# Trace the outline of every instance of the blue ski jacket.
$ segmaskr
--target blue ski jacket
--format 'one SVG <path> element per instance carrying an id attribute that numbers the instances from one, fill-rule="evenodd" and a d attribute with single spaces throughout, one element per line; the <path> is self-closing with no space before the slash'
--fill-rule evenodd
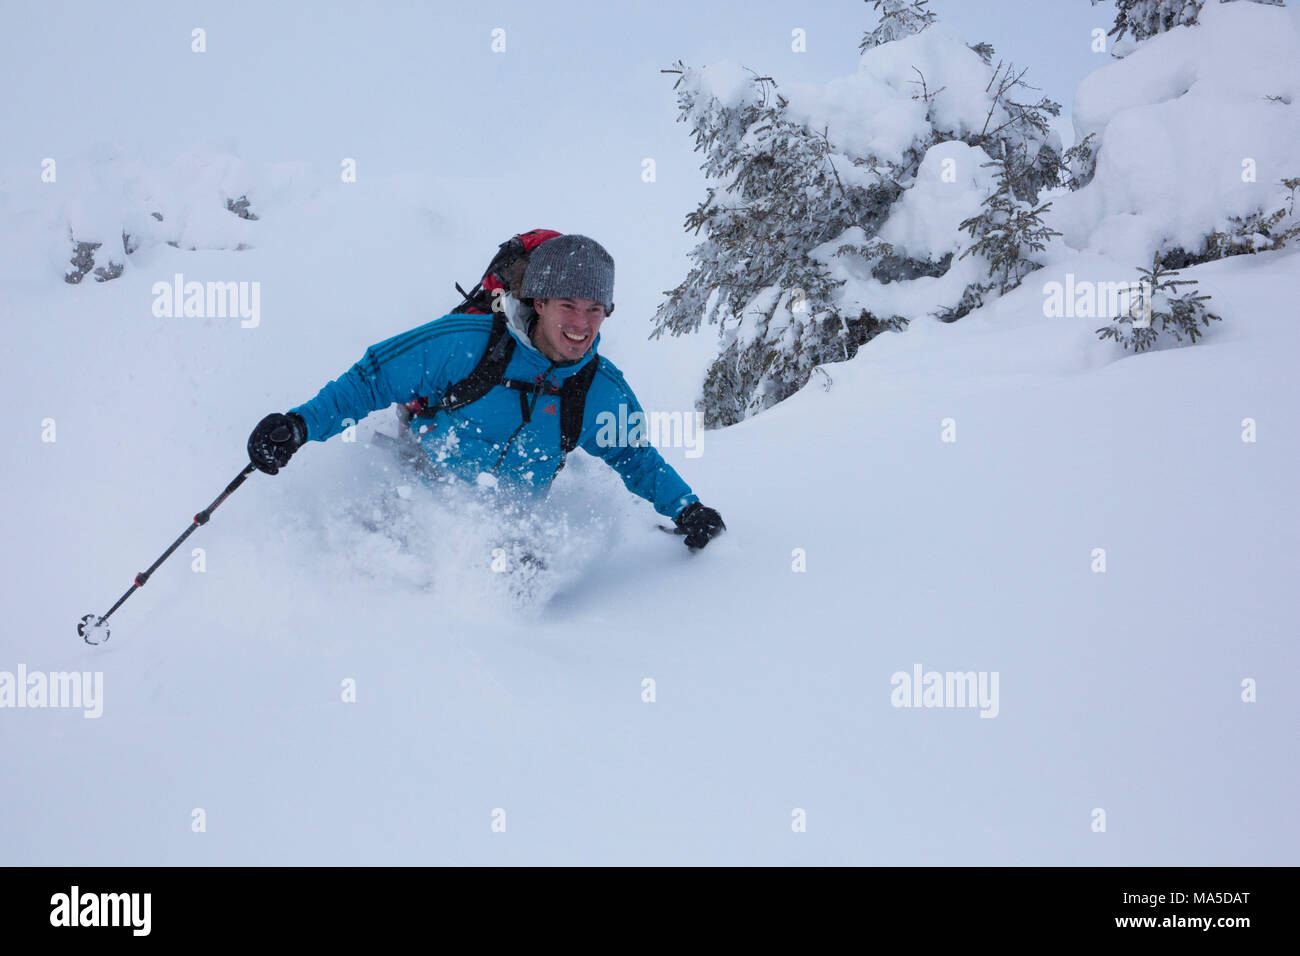
<path id="1" fill-rule="evenodd" d="M 372 346 L 345 374 L 324 386 L 312 400 L 289 410 L 304 418 L 309 440 L 324 441 L 374 411 L 425 396 L 432 410 L 451 386 L 467 376 L 485 352 L 492 321 L 491 315 L 449 314 Z M 559 398 L 544 394 L 538 399 L 529 422 L 525 423 L 518 391 L 497 384 L 484 397 L 457 410 L 440 410 L 431 418 L 413 417 L 408 425 L 439 473 L 478 484 L 483 473 L 493 476 L 498 487 L 528 495 L 544 495 L 562 464 Z M 617 367 L 602 356 L 587 394 L 578 446 L 616 469 L 628 490 L 651 502 L 657 512 L 671 519 L 699 498 L 651 444 L 643 442 L 608 442 L 612 428 L 604 427 L 602 442 L 596 439 L 603 423 L 620 420 L 620 404 L 626 417 L 643 410 Z M 596 357 L 600 340 L 599 333 L 586 355 L 573 363 L 556 363 L 543 356 L 512 317 L 507 329 L 517 342 L 504 376 L 512 380 L 547 382 L 556 387 Z"/>

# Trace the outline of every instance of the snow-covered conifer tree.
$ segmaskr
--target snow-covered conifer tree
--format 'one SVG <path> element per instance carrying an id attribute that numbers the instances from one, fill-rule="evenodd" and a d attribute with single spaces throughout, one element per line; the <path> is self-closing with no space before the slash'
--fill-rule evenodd
<path id="1" fill-rule="evenodd" d="M 706 377 L 701 406 L 710 427 L 739 420 L 755 408 L 773 405 L 801 387 L 817 364 L 849 358 L 861 342 L 898 321 L 882 323 L 869 316 L 842 317 L 829 306 L 837 282 L 808 254 L 814 247 L 856 225 L 876 231 L 903 188 L 893 178 L 902 172 L 878 160 L 851 159 L 833 146 L 825 131 L 817 132 L 785 116 L 788 104 L 768 77 L 710 74 L 678 64 L 678 88 L 682 118 L 693 122 L 696 146 L 706 154 L 704 170 L 712 182 L 705 200 L 686 218 L 687 229 L 708 236 L 692 253 L 696 265 L 657 313 L 655 335 L 693 331 L 704 321 L 723 325 L 723 350 Z"/>
<path id="2" fill-rule="evenodd" d="M 863 343 L 883 331 L 902 329 L 910 317 L 843 294 L 846 281 L 864 279 L 882 284 L 945 276 L 959 248 L 958 222 L 976 212 L 985 192 L 973 196 L 947 228 L 946 249 L 916 250 L 878 235 L 913 185 L 928 150 L 955 140 L 1005 164 L 1008 209 L 1034 208 L 1041 188 L 1058 183 L 1062 149 L 1048 119 L 1059 114 L 1060 105 L 1026 93 L 1025 72 L 995 57 L 989 44 L 967 45 L 920 3 L 877 2 L 902 39 L 884 40 L 866 45 L 862 70 L 841 82 L 840 89 L 801 87 L 786 94 L 772 78 L 724 64 L 698 69 L 679 62 L 673 70 L 681 121 L 689 124 L 708 180 L 706 197 L 686 219 L 686 230 L 705 236 L 692 252 L 693 268 L 655 313 L 655 335 L 687 333 L 707 323 L 720 325 L 721 352 L 707 372 L 698 404 L 709 428 L 729 424 L 779 402 L 803 386 L 818 364 L 850 358 Z M 916 313 L 970 309 L 969 287 L 979 270 L 963 267 L 963 277 L 941 285 L 948 300 L 926 302 Z M 971 175 L 982 162 L 971 159 L 962 185 L 944 186 L 943 203 L 973 188 L 993 190 L 990 177 Z M 1033 267 L 1000 258 L 996 269 L 1016 276 Z M 981 252 L 993 248 L 994 239 L 980 234 Z"/>

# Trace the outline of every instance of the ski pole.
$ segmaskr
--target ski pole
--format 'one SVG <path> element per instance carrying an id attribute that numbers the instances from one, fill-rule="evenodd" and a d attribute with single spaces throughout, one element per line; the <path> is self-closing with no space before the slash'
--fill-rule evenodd
<path id="1" fill-rule="evenodd" d="M 196 514 L 191 524 L 146 571 L 137 573 L 132 585 L 103 616 L 89 614 L 82 617 L 76 630 L 86 643 L 93 645 L 103 644 L 111 636 L 106 621 L 136 590 L 144 585 L 152 574 L 186 539 L 192 532 L 209 520 L 211 513 L 231 494 L 236 490 L 255 469 L 251 461 L 209 506 Z M 98 636 L 99 640 L 91 640 L 92 635 Z"/>

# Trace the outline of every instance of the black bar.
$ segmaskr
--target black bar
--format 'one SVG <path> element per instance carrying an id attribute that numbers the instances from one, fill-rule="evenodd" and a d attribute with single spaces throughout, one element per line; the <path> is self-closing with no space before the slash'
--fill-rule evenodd
<path id="1" fill-rule="evenodd" d="M 852 950 L 899 940 L 908 952 L 931 953 L 937 941 L 965 942 L 961 951 L 982 952 L 1003 941 L 1132 940 L 1143 950 L 1181 948 L 1193 940 L 1210 940 L 1216 951 L 1232 951 L 1236 943 L 1293 937 L 1293 869 L 1232 867 L 1146 868 L 782 868 L 729 868 L 721 894 L 717 875 L 678 868 L 649 874 L 590 872 L 579 866 L 541 882 L 535 874 L 472 868 L 449 874 L 432 859 L 428 868 L 265 867 L 69 868 L 10 870 L 9 886 L 0 896 L 0 921 L 8 944 L 36 936 L 52 942 L 75 932 L 83 942 L 134 936 L 132 928 L 52 926 L 59 895 L 114 893 L 150 893 L 150 937 L 165 940 L 261 937 L 332 944 L 425 928 L 427 938 L 443 939 L 447 930 L 489 925 L 494 938 L 509 924 L 554 939 L 591 934 L 590 919 L 632 932 L 652 926 L 661 933 L 685 922 L 730 940 L 787 933 L 801 951 L 821 952 L 828 940 L 853 941 Z M 1161 925 L 1163 920 L 1210 918 L 1210 927 Z M 1155 925 L 1118 925 L 1131 918 L 1152 919 Z M 1138 901 L 1137 896 L 1164 894 L 1165 902 Z M 1174 904 L 1167 897 L 1182 893 L 1188 900 Z M 480 908 L 488 920 L 472 919 Z"/>

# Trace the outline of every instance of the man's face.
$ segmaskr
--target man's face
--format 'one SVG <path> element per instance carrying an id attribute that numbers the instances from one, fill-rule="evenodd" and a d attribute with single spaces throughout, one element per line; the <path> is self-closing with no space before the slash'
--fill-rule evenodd
<path id="1" fill-rule="evenodd" d="M 534 299 L 534 308 L 540 316 L 532 335 L 534 342 L 542 353 L 553 361 L 576 361 L 588 352 L 606 315 L 603 305 L 592 300 L 567 298 L 545 299 Z"/>

